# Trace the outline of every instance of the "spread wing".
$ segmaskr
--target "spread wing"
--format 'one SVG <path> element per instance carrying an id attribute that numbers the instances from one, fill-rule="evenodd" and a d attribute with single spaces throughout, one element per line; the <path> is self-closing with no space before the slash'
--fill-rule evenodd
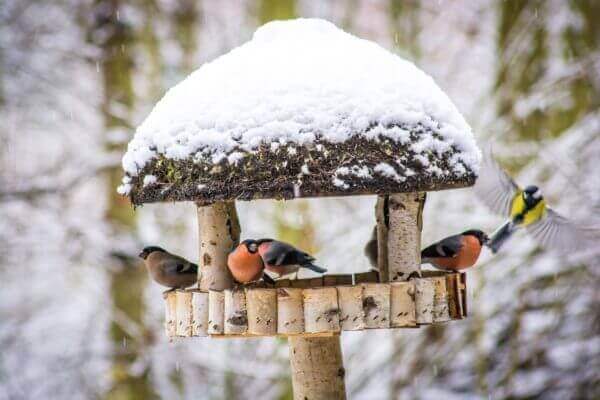
<path id="1" fill-rule="evenodd" d="M 504 216 L 509 216 L 512 201 L 515 195 L 521 191 L 519 187 L 494 159 L 490 149 L 484 152 L 480 173 L 474 188 L 477 195 L 492 211 Z"/>
<path id="2" fill-rule="evenodd" d="M 438 242 L 433 244 L 425 249 L 421 253 L 422 258 L 453 257 L 459 252 L 462 247 L 462 235 L 455 235 L 446 238 Z"/>
<path id="3" fill-rule="evenodd" d="M 546 216 L 542 218 L 537 222 L 527 227 L 528 232 L 535 237 L 538 242 L 545 248 L 552 250 L 558 251 L 567 255 L 573 252 L 588 250 L 597 245 L 600 236 L 598 229 L 585 228 L 564 217 L 552 209 L 548 207 L 546 209 Z"/>

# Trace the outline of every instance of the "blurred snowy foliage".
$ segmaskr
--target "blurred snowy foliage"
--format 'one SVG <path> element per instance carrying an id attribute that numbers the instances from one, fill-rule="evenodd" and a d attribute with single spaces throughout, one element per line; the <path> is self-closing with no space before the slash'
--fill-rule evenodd
<path id="1" fill-rule="evenodd" d="M 375 41 L 409 59 L 435 78 L 472 126 L 480 145 L 493 140 L 496 154 L 521 184 L 537 182 L 555 209 L 577 220 L 598 221 L 600 206 L 600 56 L 600 7 L 597 1 L 365 1 L 238 1 L 144 0 L 133 2 L 100 0 L 0 1 L 0 399 L 247 398 L 290 399 L 289 372 L 286 342 L 270 339 L 216 341 L 200 339 L 171 344 L 164 339 L 161 288 L 149 282 L 134 255 L 142 244 L 158 244 L 193 259 L 197 256 L 195 208 L 190 204 L 149 205 L 135 212 L 115 194 L 123 147 L 159 97 L 194 68 L 249 39 L 255 27 L 271 19 L 299 16 L 326 18 L 354 34 Z M 600 272 L 597 259 L 586 262 L 564 260 L 540 248 L 524 234 L 519 234 L 495 258 L 486 253 L 476 270 L 468 273 L 470 317 L 462 322 L 414 330 L 344 333 L 343 344 L 349 397 L 355 399 L 587 399 L 600 398 Z M 317 253 L 320 263 L 336 273 L 368 269 L 362 250 L 373 226 L 373 197 L 279 203 L 268 201 L 239 204 L 244 237 L 279 235 Z M 426 204 L 423 244 L 471 227 L 493 230 L 503 219 L 490 214 L 468 189 L 431 193 Z"/>

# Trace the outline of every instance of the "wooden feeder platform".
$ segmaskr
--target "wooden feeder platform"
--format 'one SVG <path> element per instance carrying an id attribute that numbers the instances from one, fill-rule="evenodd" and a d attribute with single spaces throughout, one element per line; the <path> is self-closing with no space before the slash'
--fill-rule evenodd
<path id="1" fill-rule="evenodd" d="M 353 331 L 375 329 L 417 328 L 422 325 L 441 323 L 465 318 L 467 314 L 466 295 L 466 275 L 462 273 L 450 273 L 435 271 L 422 271 L 422 277 L 402 282 L 380 283 L 376 271 L 363 273 L 340 275 L 326 275 L 319 278 L 277 281 L 275 286 L 255 283 L 221 291 L 179 290 L 167 293 L 165 330 L 168 337 L 209 337 L 224 338 L 278 336 L 330 336 L 339 334 L 343 331 Z"/>

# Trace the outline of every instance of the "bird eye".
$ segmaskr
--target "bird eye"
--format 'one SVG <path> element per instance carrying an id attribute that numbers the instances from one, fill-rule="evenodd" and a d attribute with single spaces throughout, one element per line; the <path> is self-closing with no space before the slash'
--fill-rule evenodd
<path id="1" fill-rule="evenodd" d="M 257 245 L 256 243 L 252 243 L 248 245 L 248 248 L 250 252 L 256 252 L 257 250 Z"/>

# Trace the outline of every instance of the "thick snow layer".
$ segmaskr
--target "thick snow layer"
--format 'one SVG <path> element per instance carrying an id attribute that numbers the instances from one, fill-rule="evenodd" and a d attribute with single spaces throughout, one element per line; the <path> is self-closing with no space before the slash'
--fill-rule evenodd
<path id="1" fill-rule="evenodd" d="M 123 168 L 129 176 L 136 176 L 143 166 L 159 154 L 174 159 L 193 157 L 198 151 L 208 151 L 215 163 L 226 157 L 231 164 L 237 163 L 244 154 L 231 153 L 234 149 L 252 151 L 261 143 L 309 143 L 319 137 L 324 141 L 343 142 L 353 135 L 362 135 L 371 139 L 384 135 L 404 143 L 410 140 L 409 132 L 394 125 L 412 126 L 419 123 L 439 133 L 441 137 L 422 140 L 411 147 L 419 153 L 446 152 L 453 144 L 461 153 L 456 157 L 476 172 L 480 156 L 469 126 L 452 103 L 431 78 L 412 64 L 372 42 L 355 37 L 318 18 L 271 22 L 258 29 L 250 41 L 200 68 L 168 92 L 138 129 L 123 159 Z"/>

